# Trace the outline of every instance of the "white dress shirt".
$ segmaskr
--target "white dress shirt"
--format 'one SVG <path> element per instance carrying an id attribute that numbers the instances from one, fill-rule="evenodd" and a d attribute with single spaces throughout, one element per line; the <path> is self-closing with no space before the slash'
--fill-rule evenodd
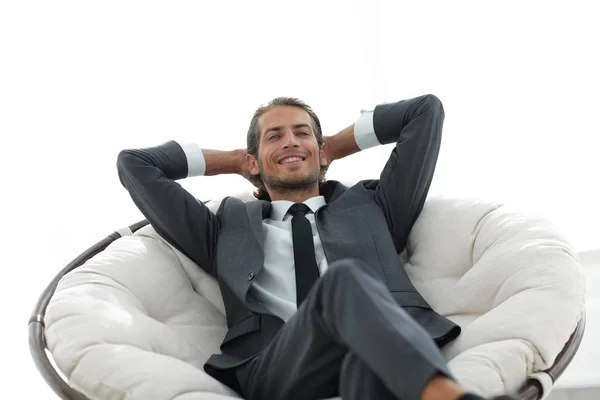
<path id="1" fill-rule="evenodd" d="M 276 315 L 286 321 L 297 311 L 296 300 L 296 285 L 291 222 L 292 216 L 287 210 L 295 203 L 285 200 L 271 201 L 271 217 L 263 220 L 263 227 L 265 256 L 263 269 L 257 276 L 249 292 L 251 296 Z M 314 212 L 326 203 L 323 196 L 317 196 L 303 202 L 312 210 L 305 214 L 311 225 L 316 259 L 321 277 L 326 272 L 328 265 L 324 253 L 320 238 L 317 231 Z"/>
<path id="2" fill-rule="evenodd" d="M 271 213 L 270 217 L 263 220 L 264 247 L 264 263 L 263 268 L 254 281 L 249 291 L 250 295 L 274 314 L 286 321 L 297 311 L 296 300 L 296 287 L 292 238 L 291 215 L 287 212 L 294 203 L 290 201 L 283 200 L 272 202 Z M 307 212 L 306 217 L 311 222 L 316 259 L 321 276 L 327 271 L 328 265 L 316 226 L 314 214 L 325 203 L 324 196 L 317 196 L 304 201 L 312 212 Z M 374 131 L 372 110 L 362 113 L 354 125 L 354 138 L 360 150 L 380 145 Z M 186 155 L 188 163 L 188 177 L 204 175 L 206 166 L 203 154 L 199 146 L 195 143 L 186 143 L 181 145 Z"/>

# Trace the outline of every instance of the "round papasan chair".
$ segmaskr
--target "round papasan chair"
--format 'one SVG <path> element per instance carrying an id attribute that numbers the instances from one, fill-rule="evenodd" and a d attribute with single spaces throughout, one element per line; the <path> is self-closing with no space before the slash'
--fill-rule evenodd
<path id="1" fill-rule="evenodd" d="M 41 296 L 29 322 L 29 343 L 36 366 L 48 384 L 63 399 L 142 399 L 221 400 L 239 398 L 237 394 L 205 373 L 202 366 L 211 353 L 219 352 L 220 343 L 226 332 L 226 319 L 217 281 L 161 238 L 145 220 L 131 226 L 115 232 L 83 253 L 61 271 Z M 430 196 L 411 232 L 406 249 L 399 255 L 412 282 L 433 308 L 462 327 L 461 335 L 442 350 L 452 372 L 463 387 L 482 396 L 511 393 L 522 399 L 545 398 L 578 349 L 585 328 L 584 275 L 573 248 L 553 224 L 538 216 L 521 212 L 506 205 L 480 200 Z M 249 191 L 231 194 L 246 201 L 254 200 Z M 204 202 L 215 213 L 222 198 Z"/>

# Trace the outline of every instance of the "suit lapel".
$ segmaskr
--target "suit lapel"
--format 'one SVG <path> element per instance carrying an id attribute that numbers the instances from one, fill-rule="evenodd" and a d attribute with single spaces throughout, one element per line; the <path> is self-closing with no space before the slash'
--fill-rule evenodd
<path id="1" fill-rule="evenodd" d="M 269 217 L 270 211 L 270 203 L 262 200 L 259 200 L 246 203 L 246 208 L 251 230 L 254 237 L 258 244 L 260 248 L 262 253 L 264 254 L 264 237 L 262 224 L 262 220 Z"/>

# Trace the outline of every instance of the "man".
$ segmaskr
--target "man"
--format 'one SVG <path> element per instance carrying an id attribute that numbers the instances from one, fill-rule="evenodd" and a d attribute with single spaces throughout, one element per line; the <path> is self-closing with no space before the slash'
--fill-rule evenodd
<path id="1" fill-rule="evenodd" d="M 228 329 L 221 346 L 221 354 L 212 355 L 205 365 L 205 371 L 249 399 L 322 399 L 339 395 L 344 399 L 463 400 L 480 398 L 464 392 L 453 379 L 438 348 L 457 338 L 461 328 L 433 311 L 412 285 L 398 258 L 427 197 L 439 151 L 444 114 L 442 103 L 433 94 L 379 106 L 334 136 L 324 137 L 318 117 L 309 106 L 294 98 L 277 98 L 254 113 L 247 136 L 247 149 L 231 151 L 201 149 L 197 144 L 180 144 L 173 141 L 151 148 L 121 151 L 117 163 L 120 180 L 140 210 L 159 234 L 218 280 L 226 310 Z M 258 200 L 247 203 L 228 196 L 215 214 L 174 181 L 185 177 L 237 173 L 256 184 Z M 331 162 L 368 148 L 386 143 L 397 143 L 379 179 L 363 181 L 349 188 L 335 181 L 325 181 L 324 173 Z"/>

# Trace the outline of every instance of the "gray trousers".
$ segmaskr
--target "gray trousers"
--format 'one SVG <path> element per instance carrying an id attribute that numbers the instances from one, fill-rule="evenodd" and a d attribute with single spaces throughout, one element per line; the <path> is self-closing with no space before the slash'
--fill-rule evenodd
<path id="1" fill-rule="evenodd" d="M 315 284 L 296 314 L 287 322 L 261 354 L 239 368 L 236 373 L 245 398 L 249 400 L 314 400 L 337 396 L 341 396 L 343 400 L 388 399 L 417 400 L 421 398 L 421 392 L 431 378 L 440 375 L 453 379 L 438 348 L 427 332 L 397 304 L 380 278 L 366 265 L 359 260 L 347 259 L 332 263 L 329 270 Z"/>

